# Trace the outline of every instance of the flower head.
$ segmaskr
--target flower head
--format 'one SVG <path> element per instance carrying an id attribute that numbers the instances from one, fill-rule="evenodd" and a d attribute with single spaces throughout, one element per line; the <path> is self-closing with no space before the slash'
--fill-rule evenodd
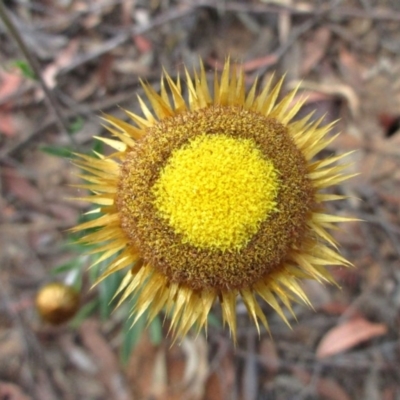
<path id="1" fill-rule="evenodd" d="M 236 300 L 241 297 L 257 327 L 260 321 L 268 330 L 268 322 L 255 296 L 262 298 L 287 322 L 281 304 L 291 309 L 291 301 L 297 298 L 308 304 L 308 299 L 298 283 L 299 277 L 332 282 L 327 265 L 350 265 L 336 250 L 335 242 L 327 230 L 337 223 L 348 219 L 324 213 L 324 203 L 341 197 L 320 191 L 349 178 L 336 163 L 343 155 L 314 161 L 313 157 L 335 138 L 328 135 L 332 125 L 321 126 L 321 120 L 310 123 L 310 116 L 297 120 L 293 120 L 304 101 L 293 102 L 295 90 L 278 102 L 283 79 L 274 87 L 270 83 L 256 95 L 256 81 L 246 94 L 243 71 L 231 70 L 227 60 L 221 76 L 214 77 L 214 95 L 210 94 L 204 68 L 192 77 L 186 72 L 187 101 L 185 101 L 179 78 L 176 82 L 167 73 L 161 81 L 161 94 L 145 83 L 143 87 L 152 110 L 138 97 L 144 117 L 126 111 L 132 122 L 128 123 L 107 115 L 108 129 L 117 139 L 99 139 L 117 150 L 113 155 L 92 157 L 79 155 L 78 165 L 88 173 L 83 177 L 89 182 L 81 186 L 92 191 L 93 195 L 84 199 L 99 205 L 97 218 L 76 227 L 74 231 L 97 228 L 82 239 L 86 243 L 101 244 L 97 250 L 103 253 L 98 262 L 114 257 L 100 279 L 120 270 L 130 267 L 119 289 L 122 301 L 134 294 L 138 296 L 135 308 L 136 320 L 146 312 L 150 321 L 163 309 L 171 318 L 171 326 L 175 336 L 184 336 L 193 325 L 199 329 L 207 325 L 207 317 L 213 304 L 219 299 L 223 318 L 236 338 Z"/>

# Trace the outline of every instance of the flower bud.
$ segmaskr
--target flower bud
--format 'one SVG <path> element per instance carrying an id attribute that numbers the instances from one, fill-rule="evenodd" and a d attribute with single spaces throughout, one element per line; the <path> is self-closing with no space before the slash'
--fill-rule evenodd
<path id="1" fill-rule="evenodd" d="M 69 320 L 77 311 L 79 307 L 80 299 L 79 293 L 72 287 L 59 282 L 53 282 L 45 285 L 38 292 L 36 298 L 36 307 L 42 319 L 50 324 L 57 325 L 61 324 Z"/>

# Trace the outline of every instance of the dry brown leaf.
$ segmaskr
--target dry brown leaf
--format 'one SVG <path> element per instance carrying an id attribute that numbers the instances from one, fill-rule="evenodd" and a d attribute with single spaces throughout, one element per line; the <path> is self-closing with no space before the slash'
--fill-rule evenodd
<path id="1" fill-rule="evenodd" d="M 186 338 L 182 343 L 182 349 L 186 357 L 186 364 L 182 384 L 187 388 L 186 390 L 189 395 L 190 392 L 190 398 L 195 399 L 199 399 L 203 397 L 205 382 L 208 375 L 207 343 L 204 336 L 199 335 L 196 339 Z"/>
<path id="2" fill-rule="evenodd" d="M 18 130 L 15 123 L 12 112 L 4 112 L 0 111 L 0 134 L 4 134 L 6 136 L 10 137 L 14 136 L 17 132 Z"/>
<path id="3" fill-rule="evenodd" d="M 219 400 L 227 398 L 227 397 L 220 382 L 218 375 L 214 372 L 215 373 L 211 374 L 206 383 L 205 392 L 205 396 L 204 394 L 203 400 Z"/>
<path id="4" fill-rule="evenodd" d="M 273 376 L 277 374 L 279 369 L 279 355 L 274 341 L 269 338 L 263 338 L 263 339 L 260 345 L 260 351 L 261 361 L 263 365 L 267 370 L 269 376 Z"/>
<path id="5" fill-rule="evenodd" d="M 185 389 L 182 385 L 183 377 L 185 372 L 185 368 L 186 362 L 183 352 L 179 345 L 173 345 L 166 353 L 166 365 L 168 373 L 168 385 L 163 393 L 159 393 L 157 400 L 183 400 L 184 389 Z"/>
<path id="6" fill-rule="evenodd" d="M 138 343 L 134 348 L 130 357 L 127 369 L 127 376 L 133 395 L 137 398 L 145 399 L 150 397 L 154 392 L 164 390 L 167 383 L 167 378 L 162 376 L 161 371 L 163 361 L 161 357 L 165 349 L 151 343 L 147 331 L 142 334 L 142 335 Z"/>
<path id="7" fill-rule="evenodd" d="M 205 392 L 202 400 L 213 400 L 230 399 L 233 395 L 233 389 L 236 383 L 235 359 L 231 351 L 228 350 L 226 344 L 222 343 L 219 351 L 222 354 L 217 354 L 216 357 L 218 364 L 214 366 L 215 370 L 209 377 L 205 386 Z M 214 364 L 212 360 L 210 364 Z"/>
<path id="8" fill-rule="evenodd" d="M 105 339 L 100 332 L 99 324 L 94 320 L 87 320 L 82 325 L 80 329 L 80 334 L 85 346 L 94 356 L 98 364 L 99 370 L 99 377 L 108 391 L 111 398 L 117 400 L 127 400 L 131 398 L 125 386 L 122 375 L 119 370 L 119 364 L 116 356 L 112 350 L 109 344 Z"/>
<path id="9" fill-rule="evenodd" d="M 240 65 L 244 72 L 251 72 L 260 68 L 270 66 L 275 64 L 278 60 L 277 55 L 273 54 L 268 54 L 268 55 L 250 60 L 241 64 Z M 209 66 L 219 71 L 222 71 L 224 66 L 224 62 L 218 60 L 210 57 L 206 61 Z"/>
<path id="10" fill-rule="evenodd" d="M 382 394 L 382 400 L 395 400 L 396 398 L 396 393 L 398 393 L 397 388 L 396 386 L 390 386 L 383 389 Z"/>
<path id="11" fill-rule="evenodd" d="M 35 206 L 40 206 L 42 203 L 42 196 L 38 189 L 33 185 L 14 168 L 3 168 L 1 174 L 3 181 L 4 187 L 7 191 L 20 200 L 24 201 L 28 204 Z"/>
<path id="12" fill-rule="evenodd" d="M 344 312 L 348 310 L 348 304 L 340 303 L 334 300 L 332 301 L 324 304 L 318 309 L 325 313 L 329 315 L 340 315 L 344 313 Z"/>
<path id="13" fill-rule="evenodd" d="M 66 67 L 71 63 L 77 52 L 79 47 L 79 41 L 75 39 L 70 41 L 67 47 L 60 52 L 53 62 L 48 65 L 44 70 L 42 76 L 44 80 L 49 88 L 53 88 L 57 85 L 56 78 L 57 75 L 60 70 Z"/>
<path id="14" fill-rule="evenodd" d="M 360 63 L 356 58 L 355 52 L 349 51 L 344 46 L 340 46 L 339 51 L 339 55 L 338 59 L 340 64 L 341 70 L 342 73 L 347 80 L 354 87 L 359 87 L 362 83 L 362 76 L 366 73 L 366 69 Z"/>
<path id="15" fill-rule="evenodd" d="M 140 53 L 147 53 L 153 50 L 153 45 L 151 41 L 144 36 L 142 35 L 135 35 L 133 39 L 136 46 Z"/>
<path id="16" fill-rule="evenodd" d="M 203 336 L 200 336 L 196 339 L 186 337 L 179 346 L 172 346 L 166 354 L 166 368 L 168 372 L 168 386 L 164 393 L 159 390 L 157 400 L 199 400 L 203 398 L 206 382 L 208 375 L 207 342 Z"/>
<path id="17" fill-rule="evenodd" d="M 0 399 L 3 400 L 31 400 L 32 398 L 24 394 L 20 388 L 16 385 L 11 383 L 1 382 L 0 383 Z"/>
<path id="18" fill-rule="evenodd" d="M 337 82 L 331 83 L 319 83 L 310 81 L 302 80 L 304 81 L 293 80 L 287 84 L 289 89 L 293 89 L 298 87 L 302 90 L 314 91 L 344 99 L 347 103 L 349 109 L 353 117 L 357 117 L 359 115 L 360 107 L 360 101 L 358 96 L 352 87 L 348 85 L 341 83 Z"/>
<path id="19" fill-rule="evenodd" d="M 300 72 L 301 76 L 307 75 L 316 65 L 320 63 L 326 52 L 331 38 L 331 31 L 326 27 L 323 26 L 318 29 L 314 31 L 312 36 L 310 40 L 306 42 L 303 51 L 303 58 L 301 67 Z"/>
<path id="20" fill-rule="evenodd" d="M 14 73 L 7 73 L 0 70 L 0 104 L 7 100 L 7 98 L 13 95 L 20 87 L 24 78 L 20 74 Z"/>
<path id="21" fill-rule="evenodd" d="M 334 327 L 325 334 L 318 347 L 316 353 L 317 358 L 320 359 L 331 356 L 350 349 L 359 344 L 379 336 L 385 335 L 388 329 L 385 324 L 377 323 L 372 323 L 363 318 L 356 318 Z"/>
<path id="22" fill-rule="evenodd" d="M 328 378 L 318 378 L 315 384 L 315 388 L 321 398 L 328 400 L 351 400 L 350 396 L 346 392 L 338 382 L 332 379 Z M 294 368 L 294 375 L 301 381 L 308 386 L 310 384 L 313 378 L 310 373 L 305 370 L 298 368 Z"/>
<path id="23" fill-rule="evenodd" d="M 23 340 L 20 335 L 16 330 L 8 329 L 0 329 L 0 375 L 2 379 L 12 379 L 16 377 L 19 372 L 25 361 L 24 348 L 24 344 Z M 0 383 L 0 394 L 1 392 L 1 381 Z M 0 400 L 4 398 L 0 396 Z M 11 308 L 11 305 L 8 306 Z M 2 273 L 2 277 L 4 276 Z M 1 317 L 0 322 L 1 324 Z"/>
<path id="24" fill-rule="evenodd" d="M 96 74 L 98 78 L 98 86 L 103 89 L 107 90 L 107 88 L 112 86 L 112 71 L 115 60 L 114 56 L 110 53 L 109 53 L 102 55 L 98 68 L 96 72 Z"/>

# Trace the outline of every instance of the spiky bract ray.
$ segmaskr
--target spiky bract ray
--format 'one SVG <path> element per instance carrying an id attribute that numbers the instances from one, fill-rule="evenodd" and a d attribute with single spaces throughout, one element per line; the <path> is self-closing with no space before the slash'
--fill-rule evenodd
<path id="1" fill-rule="evenodd" d="M 179 78 L 175 81 L 165 72 L 162 79 L 160 95 L 148 84 L 142 83 L 150 107 L 139 97 L 143 117 L 126 110 L 131 122 L 127 123 L 108 114 L 104 119 L 114 139 L 98 138 L 116 150 L 112 155 L 91 157 L 78 154 L 76 163 L 86 172 L 82 177 L 88 182 L 79 187 L 92 191 L 91 195 L 82 199 L 98 205 L 96 219 L 77 226 L 73 231 L 92 230 L 81 241 L 98 245 L 94 251 L 102 254 L 95 263 L 111 260 L 99 281 L 120 270 L 128 270 L 118 291 L 120 302 L 136 294 L 135 322 L 145 313 L 150 321 L 163 310 L 170 319 L 170 329 L 175 337 L 184 337 L 193 326 L 198 330 L 207 326 L 207 317 L 214 303 L 219 300 L 223 318 L 235 340 L 237 331 L 236 314 L 236 301 L 241 298 L 258 329 L 260 321 L 268 330 L 268 323 L 256 297 L 265 301 L 288 323 L 282 305 L 292 312 L 291 301 L 298 300 L 310 304 L 298 281 L 304 278 L 325 282 L 334 282 L 326 266 L 350 264 L 337 252 L 336 243 L 328 231 L 336 224 L 351 219 L 326 213 L 324 203 L 341 199 L 338 195 L 326 193 L 325 189 L 341 183 L 351 176 L 343 171 L 347 167 L 336 163 L 347 154 L 315 160 L 315 156 L 336 138 L 330 134 L 332 125 L 321 126 L 322 120 L 312 121 L 310 115 L 299 120 L 294 119 L 303 104 L 303 100 L 294 102 L 296 89 L 279 101 L 283 79 L 273 86 L 272 80 L 257 94 L 257 81 L 246 93 L 244 72 L 231 67 L 228 60 L 220 77 L 215 74 L 213 95 L 209 89 L 204 68 L 192 76 L 186 71 L 187 101 L 184 97 Z"/>

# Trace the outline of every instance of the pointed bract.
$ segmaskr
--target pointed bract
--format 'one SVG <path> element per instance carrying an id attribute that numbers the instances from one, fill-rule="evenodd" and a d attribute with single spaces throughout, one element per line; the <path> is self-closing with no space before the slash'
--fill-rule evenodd
<path id="1" fill-rule="evenodd" d="M 269 331 L 268 322 L 256 298 L 260 298 L 272 307 L 288 326 L 290 322 L 281 305 L 285 306 L 293 316 L 291 302 L 297 299 L 310 306 L 310 304 L 298 281 L 303 278 L 310 278 L 322 282 L 335 282 L 327 270 L 328 265 L 351 265 L 336 252 L 337 244 L 327 230 L 337 223 L 348 222 L 354 219 L 327 214 L 324 210 L 324 202 L 342 200 L 343 196 L 318 191 L 343 182 L 351 176 L 344 172 L 345 166 L 336 165 L 346 154 L 313 161 L 313 157 L 332 142 L 335 137 L 329 134 L 331 126 L 321 126 L 322 119 L 310 123 L 311 114 L 300 120 L 292 121 L 305 100 L 293 104 L 297 88 L 278 102 L 283 82 L 283 77 L 274 87 L 273 76 L 257 96 L 255 82 L 246 96 L 244 73 L 241 68 L 231 68 L 229 58 L 225 63 L 221 77 L 215 75 L 213 87 L 214 95 L 210 94 L 204 67 L 201 62 L 200 72 L 192 78 L 186 69 L 185 73 L 188 102 L 184 99 L 179 78 L 176 82 L 164 71 L 159 95 L 148 83 L 142 83 L 148 102 L 138 97 L 144 118 L 126 110 L 134 124 L 127 123 L 108 114 L 102 118 L 110 124 L 109 129 L 115 139 L 98 138 L 118 152 L 113 155 L 94 158 L 79 154 L 75 163 L 88 173 L 81 176 L 88 182 L 78 186 L 90 190 L 95 194 L 80 199 L 100 205 L 98 218 L 73 228 L 74 232 L 90 229 L 96 229 L 85 236 L 81 241 L 100 245 L 96 251 L 103 253 L 93 265 L 114 257 L 98 281 L 121 269 L 129 268 L 117 294 L 120 295 L 119 304 L 134 294 L 137 298 L 134 314 L 136 321 L 145 313 L 150 321 L 163 309 L 170 318 L 170 331 L 175 338 L 185 336 L 193 326 L 198 330 L 207 326 L 207 318 L 213 304 L 219 299 L 224 323 L 228 326 L 235 341 L 237 334 L 236 303 L 240 297 L 259 331 L 259 322 Z M 307 177 L 313 188 L 315 208 L 310 210 L 304 228 L 299 234 L 301 238 L 287 252 L 279 265 L 249 286 L 226 288 L 209 286 L 197 291 L 177 278 L 172 279 L 159 268 L 141 257 L 140 245 L 136 246 L 128 233 L 121 226 L 121 215 L 115 199 L 121 195 L 120 177 L 124 166 L 124 161 L 141 140 L 152 134 L 152 129 L 165 121 L 170 129 L 174 129 L 173 118 L 185 114 L 186 120 L 194 113 L 213 107 L 232 108 L 247 110 L 250 119 L 252 114 L 275 120 L 285 128 L 307 163 Z"/>

